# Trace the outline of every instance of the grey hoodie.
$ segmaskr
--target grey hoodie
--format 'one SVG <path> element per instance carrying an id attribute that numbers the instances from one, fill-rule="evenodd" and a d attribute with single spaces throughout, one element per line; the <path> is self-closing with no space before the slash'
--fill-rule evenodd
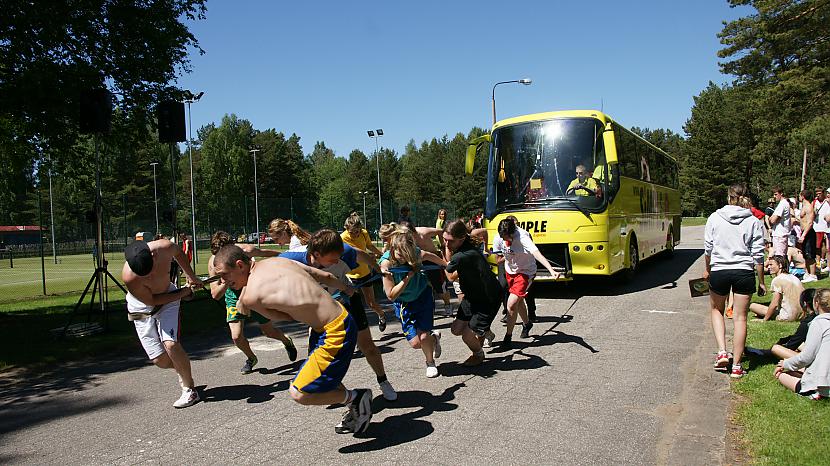
<path id="1" fill-rule="evenodd" d="M 732 205 L 726 205 L 709 216 L 706 224 L 704 241 L 705 255 L 710 257 L 710 270 L 754 270 L 754 265 L 763 264 L 764 254 L 763 226 L 759 220 L 752 215 L 750 209 Z"/>

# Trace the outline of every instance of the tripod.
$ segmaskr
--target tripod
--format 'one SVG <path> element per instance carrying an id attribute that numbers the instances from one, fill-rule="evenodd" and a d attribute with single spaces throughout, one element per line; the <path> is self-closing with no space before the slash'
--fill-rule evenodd
<path id="1" fill-rule="evenodd" d="M 94 308 L 97 294 L 99 307 L 104 321 L 104 330 L 108 330 L 108 308 L 109 302 L 107 280 L 111 279 L 126 295 L 127 291 L 107 269 L 108 262 L 105 257 L 104 252 L 103 229 L 103 220 L 102 215 L 103 211 L 101 185 L 101 163 L 97 136 L 93 135 L 96 159 L 96 179 L 95 202 L 94 208 L 96 224 L 96 236 L 95 240 L 96 254 L 96 268 L 93 272 L 81 296 L 69 316 L 68 320 L 61 333 L 61 338 L 65 336 L 73 320 L 91 287 L 90 302 L 88 314 L 88 322 Z"/>

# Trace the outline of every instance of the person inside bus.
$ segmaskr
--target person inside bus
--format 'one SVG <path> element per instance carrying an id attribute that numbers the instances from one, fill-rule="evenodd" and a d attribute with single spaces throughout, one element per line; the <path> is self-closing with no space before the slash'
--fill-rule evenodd
<path id="1" fill-rule="evenodd" d="M 584 165 L 580 164 L 575 169 L 577 177 L 570 183 L 566 191 L 566 194 L 574 194 L 580 196 L 598 196 L 598 186 L 597 182 L 586 169 Z"/>

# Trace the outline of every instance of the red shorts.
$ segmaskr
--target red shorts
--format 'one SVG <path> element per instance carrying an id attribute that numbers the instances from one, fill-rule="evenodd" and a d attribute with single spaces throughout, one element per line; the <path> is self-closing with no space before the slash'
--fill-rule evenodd
<path id="1" fill-rule="evenodd" d="M 818 251 L 822 248 L 824 241 L 825 236 L 825 232 L 816 232 L 816 244 Z"/>
<path id="2" fill-rule="evenodd" d="M 523 274 L 515 274 L 505 273 L 508 287 L 509 293 L 520 297 L 525 297 L 532 282 L 531 278 L 527 275 Z"/>

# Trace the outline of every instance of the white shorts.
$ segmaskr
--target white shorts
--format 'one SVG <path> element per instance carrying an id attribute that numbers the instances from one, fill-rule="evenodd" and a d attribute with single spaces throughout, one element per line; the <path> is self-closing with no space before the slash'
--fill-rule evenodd
<path id="1" fill-rule="evenodd" d="M 161 310 L 153 316 L 149 316 L 143 319 L 133 321 L 140 341 L 149 359 L 153 360 L 165 353 L 164 341 L 178 342 L 180 326 L 179 316 L 180 300 L 176 300 L 162 306 Z M 154 307 L 147 305 L 128 293 L 126 297 L 128 312 L 135 313 L 150 313 Z M 172 282 L 168 291 L 173 291 L 177 288 Z"/>

